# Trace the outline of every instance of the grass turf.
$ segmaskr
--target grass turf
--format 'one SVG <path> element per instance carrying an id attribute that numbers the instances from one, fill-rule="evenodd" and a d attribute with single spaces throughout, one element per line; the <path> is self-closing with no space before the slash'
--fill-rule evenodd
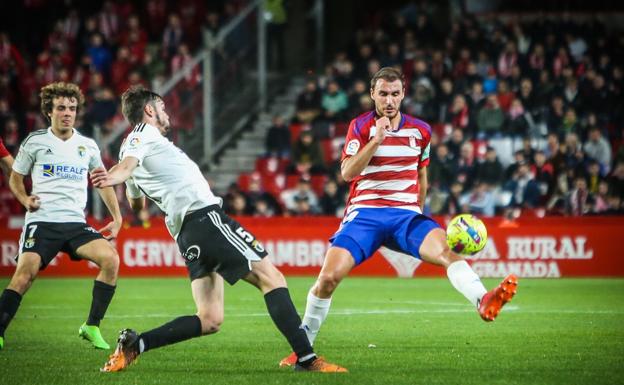
<path id="1" fill-rule="evenodd" d="M 443 279 L 377 279 L 351 277 L 344 281 L 335 296 L 329 316 L 314 347 L 320 354 L 349 368 L 350 373 L 345 375 L 294 372 L 276 367 L 278 361 L 289 352 L 288 346 L 267 315 L 263 299 L 255 289 L 243 283 L 225 289 L 225 321 L 220 333 L 148 352 L 125 372 L 100 374 L 98 370 L 106 360 L 107 352 L 95 350 L 77 337 L 77 330 L 88 313 L 92 281 L 87 279 L 39 279 L 25 298 L 5 337 L 5 349 L 0 351 L 0 383 L 5 384 L 316 384 L 618 384 L 624 383 L 624 279 L 595 279 L 521 280 L 518 295 L 493 324 L 483 322 L 472 307 Z M 187 279 L 125 279 L 120 282 L 115 298 L 102 325 L 103 336 L 113 345 L 120 328 L 131 327 L 143 331 L 161 324 L 177 316 L 195 313 Z M 288 277 L 291 293 L 300 312 L 304 311 L 306 292 L 313 281 L 313 277 Z M 486 285 L 491 288 L 497 281 L 486 279 Z M 0 284 L 3 288 L 8 280 L 2 279 Z"/>

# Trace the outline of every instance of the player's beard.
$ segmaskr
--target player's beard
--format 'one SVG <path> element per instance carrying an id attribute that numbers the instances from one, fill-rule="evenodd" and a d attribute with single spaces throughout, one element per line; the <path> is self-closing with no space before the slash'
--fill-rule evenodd
<path id="1" fill-rule="evenodd" d="M 160 114 L 156 114 L 156 122 L 161 128 L 161 133 L 162 133 L 164 137 L 168 132 L 170 128 L 170 125 L 168 121 L 166 123 L 165 120 L 161 118 Z"/>
<path id="2" fill-rule="evenodd" d="M 376 111 L 378 116 L 382 117 L 386 117 L 391 120 L 395 118 L 397 115 L 399 111 L 399 110 L 395 108 L 392 115 L 387 114 L 382 108 L 381 110 L 377 108 Z"/>

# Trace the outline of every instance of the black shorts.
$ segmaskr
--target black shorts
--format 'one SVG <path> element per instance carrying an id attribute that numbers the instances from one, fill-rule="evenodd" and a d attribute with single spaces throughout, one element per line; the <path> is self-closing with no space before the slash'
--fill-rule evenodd
<path id="1" fill-rule="evenodd" d="M 81 258 L 75 253 L 80 246 L 97 239 L 103 239 L 103 236 L 97 231 L 86 223 L 65 223 L 43 222 L 31 222 L 24 227 L 20 237 L 19 248 L 19 255 L 26 252 L 33 252 L 39 254 L 41 258 L 41 264 L 40 269 L 42 270 L 52 261 L 59 251 L 65 252 L 69 254 L 72 260 L 80 260 Z"/>
<path id="2" fill-rule="evenodd" d="M 177 241 L 178 246 L 187 266 L 191 280 L 200 278 L 212 272 L 218 272 L 231 286 L 251 271 L 251 261 L 259 261 L 268 254 L 258 240 L 237 222 L 225 214 L 218 205 L 211 205 L 187 215 L 184 220 Z"/>

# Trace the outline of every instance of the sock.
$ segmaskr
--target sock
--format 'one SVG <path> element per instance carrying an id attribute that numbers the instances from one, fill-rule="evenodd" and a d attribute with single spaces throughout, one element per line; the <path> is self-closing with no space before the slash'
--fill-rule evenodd
<path id="1" fill-rule="evenodd" d="M 95 279 L 92 292 L 92 302 L 86 325 L 99 326 L 102 319 L 103 319 L 109 305 L 115 292 L 116 286 L 110 285 Z"/>
<path id="2" fill-rule="evenodd" d="M 454 288 L 466 297 L 473 305 L 477 306 L 482 297 L 487 291 L 481 282 L 480 278 L 465 260 L 453 262 L 447 269 L 447 275 Z"/>
<path id="3" fill-rule="evenodd" d="M 19 307 L 22 297 L 19 293 L 13 290 L 9 289 L 5 289 L 0 296 L 0 337 L 4 337 L 4 333 L 10 322 L 16 313 Z"/>
<path id="4" fill-rule="evenodd" d="M 305 314 L 303 318 L 303 326 L 311 345 L 313 345 L 320 328 L 327 316 L 331 305 L 331 298 L 323 299 L 317 297 L 310 291 L 308 294 Z"/>
<path id="5" fill-rule="evenodd" d="M 265 294 L 265 300 L 270 316 L 277 327 L 286 338 L 292 349 L 298 357 L 298 362 L 303 365 L 310 364 L 316 357 L 304 330 L 301 328 L 302 324 L 301 320 L 291 299 L 287 288 L 284 287 L 275 289 Z"/>
<path id="6" fill-rule="evenodd" d="M 201 321 L 197 315 L 179 317 L 159 327 L 146 332 L 139 335 L 138 343 L 139 347 L 139 353 L 149 350 L 190 339 L 201 335 Z"/>

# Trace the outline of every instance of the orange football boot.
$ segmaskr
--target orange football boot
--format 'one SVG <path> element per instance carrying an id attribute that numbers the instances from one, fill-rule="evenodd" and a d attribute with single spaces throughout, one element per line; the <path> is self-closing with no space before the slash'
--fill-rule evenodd
<path id="1" fill-rule="evenodd" d="M 110 358 L 100 370 L 102 372 L 115 372 L 123 370 L 136 360 L 139 354 L 136 344 L 139 337 L 135 331 L 130 329 L 125 329 L 120 332 L 117 346 L 114 353 L 108 357 Z"/>
<path id="2" fill-rule="evenodd" d="M 494 321 L 504 305 L 510 301 L 517 292 L 518 279 L 514 274 L 510 274 L 495 288 L 484 295 L 480 301 L 478 307 L 479 314 L 483 320 L 487 322 Z"/>
<path id="3" fill-rule="evenodd" d="M 344 372 L 348 372 L 347 369 L 338 365 L 327 362 L 323 357 L 317 357 L 309 366 L 305 367 L 297 363 L 295 364 L 294 371 L 307 371 L 329 373 Z"/>
<path id="4" fill-rule="evenodd" d="M 297 361 L 297 356 L 293 351 L 291 354 L 284 358 L 279 362 L 279 367 L 291 367 L 295 365 Z"/>

